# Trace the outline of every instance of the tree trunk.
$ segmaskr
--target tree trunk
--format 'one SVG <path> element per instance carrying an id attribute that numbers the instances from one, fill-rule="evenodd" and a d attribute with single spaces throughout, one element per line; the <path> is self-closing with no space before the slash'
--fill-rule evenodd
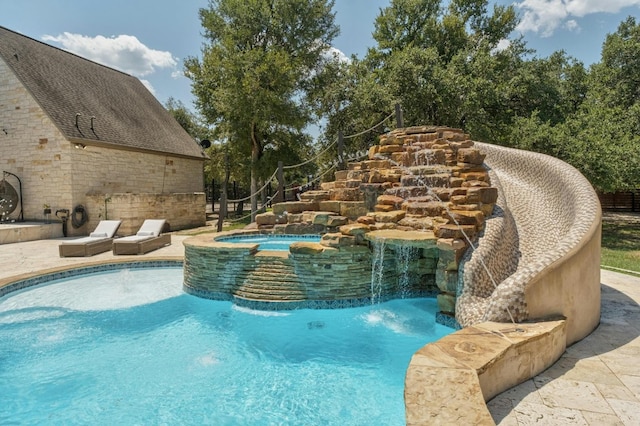
<path id="1" fill-rule="evenodd" d="M 250 179 L 251 205 L 251 222 L 255 222 L 255 217 L 257 213 L 258 205 L 258 196 L 257 192 L 258 188 L 257 178 L 258 174 L 258 162 L 261 152 L 261 145 L 256 132 L 256 125 L 252 123 L 251 130 L 252 147 L 251 160 L 251 175 Z"/>

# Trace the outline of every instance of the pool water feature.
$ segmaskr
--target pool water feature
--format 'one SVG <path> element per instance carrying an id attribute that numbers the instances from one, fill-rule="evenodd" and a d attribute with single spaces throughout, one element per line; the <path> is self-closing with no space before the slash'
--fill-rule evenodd
<path id="1" fill-rule="evenodd" d="M 429 341 L 437 340 L 453 330 L 434 322 L 435 301 L 431 299 L 397 300 L 373 306 L 336 310 L 256 311 L 238 307 L 229 302 L 205 300 L 182 293 L 182 268 L 123 269 L 75 277 L 9 294 L 0 299 L 0 393 L 4 396 L 0 409 L 0 423 L 37 424 L 97 423 L 126 424 L 140 423 L 249 425 L 254 424 L 370 424 L 401 425 L 405 422 L 403 397 L 404 375 L 412 354 Z"/>
<path id="2" fill-rule="evenodd" d="M 259 243 L 258 250 L 283 251 L 288 251 L 291 244 L 298 241 L 315 242 L 319 242 L 322 237 L 319 235 L 304 235 L 282 234 L 245 234 L 241 235 L 237 235 L 220 237 L 214 239 L 219 242 L 244 243 Z"/>

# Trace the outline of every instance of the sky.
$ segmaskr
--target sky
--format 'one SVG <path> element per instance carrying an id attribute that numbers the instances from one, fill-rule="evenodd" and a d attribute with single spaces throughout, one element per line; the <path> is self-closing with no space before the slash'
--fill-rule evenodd
<path id="1" fill-rule="evenodd" d="M 204 40 L 198 14 L 199 9 L 208 7 L 209 0 L 0 0 L 0 26 L 138 77 L 163 105 L 170 97 L 180 101 L 189 108 L 193 108 L 190 80 L 183 76 L 183 61 L 188 57 L 199 57 Z M 638 18 L 640 14 L 640 0 L 490 0 L 490 4 L 514 5 L 521 21 L 513 36 L 523 35 L 528 46 L 536 51 L 536 57 L 546 57 L 559 49 L 588 66 L 600 60 L 601 48 L 607 34 L 615 32 L 620 22 L 630 15 Z M 380 9 L 389 6 L 392 0 L 335 0 L 336 23 L 341 29 L 332 46 L 348 56 L 355 55 L 362 58 L 375 43 L 371 36 Z"/>

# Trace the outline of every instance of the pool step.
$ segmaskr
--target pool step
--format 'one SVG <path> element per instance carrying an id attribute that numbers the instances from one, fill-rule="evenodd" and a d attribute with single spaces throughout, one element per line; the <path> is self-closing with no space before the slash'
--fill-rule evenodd
<path id="1" fill-rule="evenodd" d="M 238 281 L 242 284 L 233 292 L 239 297 L 253 300 L 276 301 L 282 300 L 287 301 L 305 300 L 305 291 L 304 286 L 300 281 L 294 270 L 293 266 L 288 259 L 272 259 L 258 262 L 253 269 L 249 271 L 245 270 L 241 271 L 238 276 Z"/>

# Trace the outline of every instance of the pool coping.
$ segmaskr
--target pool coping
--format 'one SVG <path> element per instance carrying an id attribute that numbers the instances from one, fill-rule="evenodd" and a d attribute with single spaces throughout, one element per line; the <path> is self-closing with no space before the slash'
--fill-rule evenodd
<path id="1" fill-rule="evenodd" d="M 165 257 L 152 257 L 136 259 L 128 258 L 91 261 L 82 262 L 56 267 L 43 269 L 36 271 L 24 273 L 0 279 L 0 298 L 12 292 L 58 279 L 91 273 L 127 268 L 153 267 L 166 266 L 178 266 L 182 267 L 184 260 L 182 256 L 173 256 Z"/>

